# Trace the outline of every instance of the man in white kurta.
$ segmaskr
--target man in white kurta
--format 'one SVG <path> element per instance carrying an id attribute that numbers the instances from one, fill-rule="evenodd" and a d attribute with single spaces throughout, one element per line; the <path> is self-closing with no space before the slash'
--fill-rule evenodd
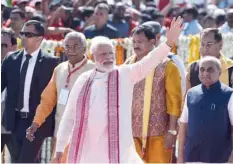
<path id="1" fill-rule="evenodd" d="M 114 56 L 113 47 L 110 40 L 104 37 L 97 37 L 92 40 L 91 52 L 93 53 L 96 65 L 96 69 L 87 72 L 81 75 L 76 82 L 70 94 L 64 115 L 61 121 L 57 137 L 57 144 L 55 161 L 60 162 L 60 158 L 67 144 L 70 143 L 71 147 L 68 156 L 68 162 L 81 163 L 110 163 L 114 161 L 111 157 L 111 153 L 110 149 L 115 149 L 109 146 L 109 140 L 115 132 L 110 133 L 108 129 L 111 129 L 109 119 L 110 118 L 109 113 L 109 101 L 115 97 L 109 97 L 108 93 L 112 91 L 109 87 L 109 76 L 115 69 L 118 73 L 118 90 L 119 94 L 117 107 L 119 112 L 117 116 L 119 127 L 118 126 L 119 136 L 115 142 L 119 142 L 119 152 L 117 163 L 143 163 L 136 151 L 134 144 L 132 133 L 131 116 L 132 96 L 134 84 L 146 77 L 169 53 L 171 45 L 177 40 L 182 28 L 180 27 L 182 21 L 179 17 L 177 20 L 174 19 L 170 29 L 167 33 L 167 42 L 162 44 L 156 48 L 140 61 L 132 65 L 114 66 Z M 88 101 L 89 112 L 85 115 L 88 115 L 86 120 L 84 120 L 84 127 L 77 124 L 76 123 L 83 113 L 78 113 L 76 112 L 83 109 L 77 109 L 79 95 L 90 77 L 92 77 L 90 88 L 90 97 Z M 78 149 L 77 157 L 70 155 L 73 150 L 72 146 L 76 146 L 72 136 L 76 134 L 77 126 L 79 131 L 82 127 L 85 135 L 85 137 L 76 138 L 81 141 L 81 149 Z M 72 158 L 76 158 L 73 160 L 69 160 Z M 109 66 L 112 64 L 112 68 Z"/>

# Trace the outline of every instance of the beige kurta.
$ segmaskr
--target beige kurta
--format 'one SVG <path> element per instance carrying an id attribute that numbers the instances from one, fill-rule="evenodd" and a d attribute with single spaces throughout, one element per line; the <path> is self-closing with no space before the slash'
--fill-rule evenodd
<path id="1" fill-rule="evenodd" d="M 70 66 L 71 70 L 71 71 L 75 69 L 80 67 L 85 61 L 85 64 L 79 69 L 73 73 L 70 77 L 70 81 L 67 88 L 70 91 L 72 88 L 78 77 L 83 73 L 94 68 L 95 67 L 94 63 L 88 60 L 86 63 L 86 58 L 81 61 L 81 62 L 77 63 L 74 67 L 67 61 L 60 64 L 55 68 L 54 73 L 48 85 L 47 86 L 44 90 L 41 96 L 41 102 L 39 106 L 37 107 L 36 114 L 34 118 L 33 122 L 37 123 L 40 127 L 45 121 L 45 120 L 49 114 L 53 111 L 54 106 L 57 104 L 56 112 L 55 117 L 55 127 L 54 136 L 56 136 L 59 125 L 66 106 L 58 103 L 59 94 L 61 91 L 61 89 L 65 88 L 67 77 L 69 73 L 68 70 L 68 66 Z"/>

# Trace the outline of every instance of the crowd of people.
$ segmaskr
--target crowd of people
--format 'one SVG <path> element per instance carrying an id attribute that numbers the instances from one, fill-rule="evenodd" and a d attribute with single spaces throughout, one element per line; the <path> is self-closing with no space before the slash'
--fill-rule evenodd
<path id="1" fill-rule="evenodd" d="M 227 0 L 131 0 L 17 0 L 7 1 L 1 0 L 2 27 L 1 34 L 1 109 L 2 116 L 1 135 L 1 152 L 6 146 L 9 151 L 12 163 L 40 163 L 41 147 L 46 138 L 52 137 L 52 149 L 51 162 L 60 163 L 181 163 L 189 162 L 222 163 L 233 162 L 233 53 L 231 58 L 226 57 L 221 51 L 223 44 L 223 35 L 233 33 L 233 0 Z M 179 36 L 200 35 L 200 59 L 186 66 L 179 56 L 170 51 L 177 45 Z M 115 48 L 111 39 L 130 38 L 132 42 L 132 55 L 120 66 L 115 65 Z M 62 41 L 66 60 L 62 62 L 55 55 L 43 51 L 40 44 L 45 40 L 53 40 Z M 87 46 L 87 39 L 91 39 L 91 47 Z M 92 59 L 87 58 L 87 53 L 91 53 Z"/>

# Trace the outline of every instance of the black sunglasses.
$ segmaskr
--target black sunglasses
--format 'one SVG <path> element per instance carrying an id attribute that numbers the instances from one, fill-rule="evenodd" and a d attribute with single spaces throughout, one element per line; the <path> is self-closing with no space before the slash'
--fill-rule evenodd
<path id="1" fill-rule="evenodd" d="M 9 46 L 5 43 L 1 43 L 1 48 L 7 48 Z"/>
<path id="2" fill-rule="evenodd" d="M 29 32 L 21 32 L 19 33 L 20 37 L 25 37 L 29 38 L 43 36 L 41 34 L 37 34 Z"/>

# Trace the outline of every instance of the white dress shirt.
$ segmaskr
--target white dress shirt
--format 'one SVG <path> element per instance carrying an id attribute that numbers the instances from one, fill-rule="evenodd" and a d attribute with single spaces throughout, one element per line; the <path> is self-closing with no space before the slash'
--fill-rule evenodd
<path id="1" fill-rule="evenodd" d="M 184 123 L 188 123 L 188 112 L 187 101 L 187 97 L 186 95 L 185 102 L 182 113 L 180 118 L 180 122 Z M 229 101 L 228 106 L 228 111 L 231 124 L 233 127 L 233 94 L 232 94 Z"/>
<path id="2" fill-rule="evenodd" d="M 28 67 L 25 79 L 24 92 L 24 105 L 22 109 L 19 111 L 24 112 L 29 112 L 29 101 L 30 93 L 31 83 L 32 79 L 35 66 L 40 48 L 37 49 L 37 50 L 30 54 L 32 56 L 29 61 Z M 26 59 L 26 55 L 30 53 L 27 53 L 25 49 L 24 50 L 23 58 L 21 64 L 21 68 L 22 70 L 23 63 L 24 63 Z"/>
<path id="3" fill-rule="evenodd" d="M 229 33 L 233 33 L 233 28 L 230 28 L 230 27 L 226 21 L 220 28 L 219 26 L 219 31 L 223 34 Z"/>

